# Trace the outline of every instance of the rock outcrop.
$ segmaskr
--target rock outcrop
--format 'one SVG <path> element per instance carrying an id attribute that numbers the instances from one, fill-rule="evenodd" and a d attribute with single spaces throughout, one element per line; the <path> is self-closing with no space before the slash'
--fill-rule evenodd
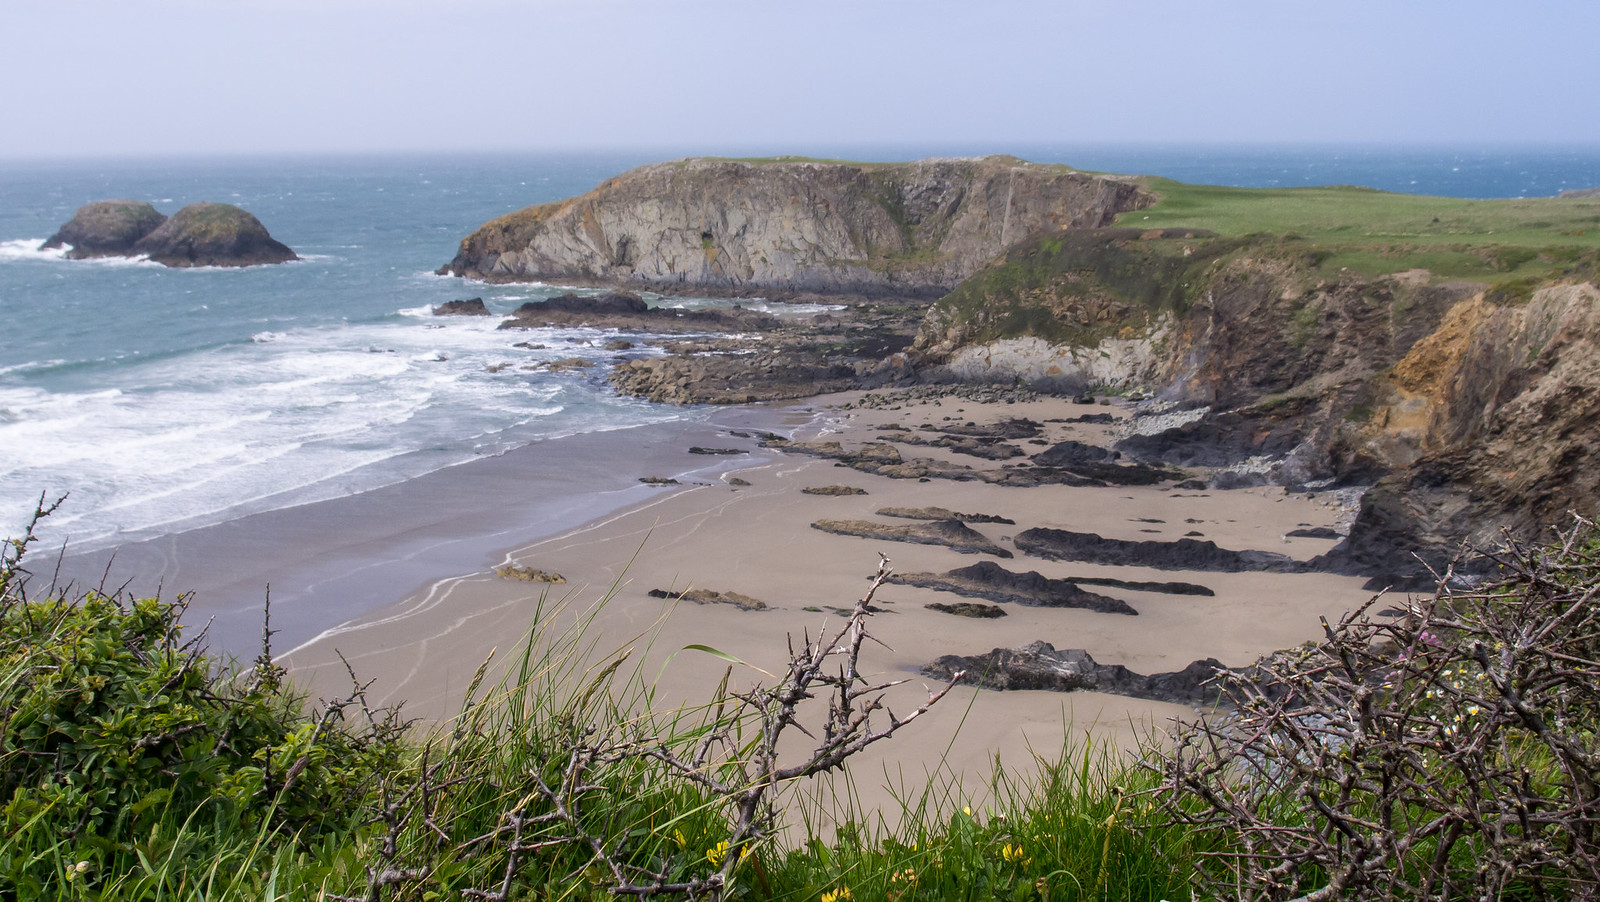
<path id="1" fill-rule="evenodd" d="M 300 259 L 290 248 L 274 239 L 255 216 L 233 205 L 203 202 L 184 207 L 133 245 L 132 252 L 147 256 L 153 261 L 172 267 L 218 266 L 235 267 L 281 263 Z"/>
<path id="2" fill-rule="evenodd" d="M 1020 573 L 1010 571 L 988 560 L 972 566 L 950 571 L 944 574 L 914 573 L 895 576 L 895 580 L 901 584 L 949 592 L 964 596 L 1027 606 L 1086 609 L 1106 613 L 1137 615 L 1137 611 L 1123 600 L 1084 590 L 1071 579 L 1050 579 L 1035 571 Z"/>
<path id="3" fill-rule="evenodd" d="M 1131 178 L 1080 173 L 1063 166 L 1030 164 L 1010 156 L 976 159 L 936 159 L 897 164 L 853 164 L 781 159 L 762 161 L 694 159 L 645 166 L 612 178 L 584 196 L 524 209 L 489 222 L 463 240 L 456 257 L 439 272 L 499 282 L 536 280 L 693 293 L 787 295 L 801 293 L 932 298 L 944 294 L 1010 245 L 1036 232 L 1107 226 L 1117 213 L 1150 205 L 1155 198 Z"/>
<path id="4" fill-rule="evenodd" d="M 65 254 L 70 260 L 109 256 L 133 256 L 135 244 L 163 224 L 167 218 L 148 203 L 129 200 L 109 200 L 86 204 L 78 209 L 72 219 L 64 225 L 42 245 L 42 249 L 69 248 Z"/>
<path id="5" fill-rule="evenodd" d="M 949 680 L 956 672 L 964 672 L 961 682 L 994 690 L 1096 691 L 1185 705 L 1216 705 L 1221 692 L 1210 683 L 1225 667 L 1216 659 L 1197 660 L 1181 671 L 1144 676 L 1121 665 L 1100 665 L 1083 649 L 1057 650 L 1050 642 L 1038 641 L 1019 649 L 995 649 L 986 654 L 970 656 L 946 655 L 925 666 L 921 672 L 930 678 Z"/>
<path id="6" fill-rule="evenodd" d="M 432 309 L 432 316 L 487 316 L 492 315 L 481 298 L 453 300 L 437 306 Z"/>
<path id="7" fill-rule="evenodd" d="M 1588 257 L 1553 254 L 1545 262 L 1572 259 L 1570 277 L 1516 280 L 1501 287 L 1437 280 L 1421 269 L 1371 277 L 1323 265 L 1323 257 L 1290 236 L 1219 237 L 1106 229 L 1038 236 L 1017 246 L 931 308 L 909 356 L 920 372 L 1065 390 L 1096 384 L 1156 394 L 1165 417 L 1138 417 L 1115 446 L 1129 462 L 1215 468 L 1212 488 L 1273 483 L 1288 485 L 1371 485 L 1349 537 L 1318 565 L 1410 589 L 1429 585 L 1466 542 L 1491 546 L 1506 527 L 1520 533 L 1563 519 L 1566 511 L 1600 514 L 1600 481 L 1585 464 L 1600 447 L 1600 292 Z M 1061 464 L 1090 477 L 1093 452 L 1063 445 L 1033 459 L 1036 465 Z"/>
<path id="8" fill-rule="evenodd" d="M 981 534 L 957 520 L 926 521 L 909 525 L 889 525 L 869 521 L 824 519 L 813 523 L 811 527 L 827 533 L 910 543 L 946 546 L 959 553 L 988 554 L 1004 558 L 1012 558 L 1011 552 L 998 546 Z"/>

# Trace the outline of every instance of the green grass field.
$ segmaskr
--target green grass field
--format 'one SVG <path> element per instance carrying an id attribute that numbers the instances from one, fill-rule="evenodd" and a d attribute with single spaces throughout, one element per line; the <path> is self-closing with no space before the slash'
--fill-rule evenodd
<path id="1" fill-rule="evenodd" d="M 1299 236 L 1313 249 L 1326 253 L 1323 267 L 1343 267 L 1370 275 L 1422 267 L 1441 277 L 1492 281 L 1553 274 L 1581 261 L 1594 259 L 1600 250 L 1600 199 L 1559 199 L 1555 198 L 1476 200 L 1399 194 L 1348 186 L 1277 189 L 1251 189 L 1185 184 L 1161 178 L 1147 178 L 1142 182 L 1162 199 L 1155 207 L 1120 215 L 1116 225 L 1137 228 L 1198 228 L 1229 236 L 1263 234 Z"/>

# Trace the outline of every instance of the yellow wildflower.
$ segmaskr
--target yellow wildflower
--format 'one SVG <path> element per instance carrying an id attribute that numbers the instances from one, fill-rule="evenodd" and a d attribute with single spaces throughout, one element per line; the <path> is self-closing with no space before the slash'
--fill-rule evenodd
<path id="1" fill-rule="evenodd" d="M 1008 863 L 1015 865 L 1026 865 L 1031 863 L 1031 857 L 1028 857 L 1023 847 L 1019 844 L 1008 843 L 1002 848 L 1001 853 L 1003 859 Z"/>
<path id="2" fill-rule="evenodd" d="M 849 902 L 854 898 L 848 886 L 842 886 L 837 889 L 824 892 L 821 896 L 820 902 Z"/>
<path id="3" fill-rule="evenodd" d="M 725 840 L 720 842 L 715 846 L 707 850 L 706 857 L 713 867 L 720 867 L 727 856 L 729 843 Z"/>

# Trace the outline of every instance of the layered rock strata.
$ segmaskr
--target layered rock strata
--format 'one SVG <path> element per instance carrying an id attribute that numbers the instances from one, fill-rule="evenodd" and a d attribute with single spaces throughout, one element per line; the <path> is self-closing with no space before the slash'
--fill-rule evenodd
<path id="1" fill-rule="evenodd" d="M 464 239 L 455 258 L 438 272 L 498 282 L 535 281 L 641 288 L 678 293 L 790 295 L 811 294 L 932 298 L 944 294 L 1008 246 L 1038 231 L 1106 226 L 1118 213 L 1152 204 L 1155 197 L 1127 177 L 1085 174 L 1062 166 L 1030 164 L 1010 156 L 976 159 L 936 159 L 896 164 L 861 164 L 787 160 L 690 159 L 644 166 L 613 178 L 583 196 L 527 208 L 489 222 Z"/>

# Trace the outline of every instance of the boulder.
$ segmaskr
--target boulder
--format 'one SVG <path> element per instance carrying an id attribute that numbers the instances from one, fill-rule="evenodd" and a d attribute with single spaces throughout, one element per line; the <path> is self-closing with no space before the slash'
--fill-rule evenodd
<path id="1" fill-rule="evenodd" d="M 148 203 L 129 200 L 109 200 L 90 203 L 80 207 L 72 218 L 44 243 L 41 249 L 69 248 L 66 255 L 70 260 L 109 256 L 132 256 L 134 245 L 166 222 L 167 218 Z"/>
<path id="2" fill-rule="evenodd" d="M 486 316 L 491 315 L 481 298 L 471 298 L 451 301 L 433 308 L 431 313 L 436 316 Z"/>

